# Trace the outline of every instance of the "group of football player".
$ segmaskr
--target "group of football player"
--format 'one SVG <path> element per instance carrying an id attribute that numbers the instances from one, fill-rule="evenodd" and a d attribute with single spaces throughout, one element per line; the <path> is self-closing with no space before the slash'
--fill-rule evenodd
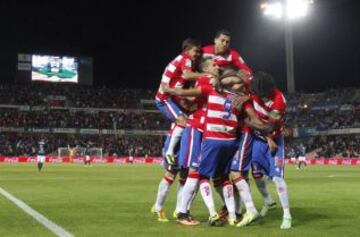
<path id="1" fill-rule="evenodd" d="M 173 122 L 166 139 L 163 152 L 165 173 L 159 185 L 155 203 L 151 210 L 160 222 L 168 222 L 163 206 L 169 189 L 178 174 L 179 178 L 176 209 L 173 214 L 178 223 L 185 225 L 197 225 L 201 223 L 190 214 L 191 206 L 196 195 L 199 191 L 209 212 L 209 226 L 222 226 L 225 222 L 232 226 L 243 227 L 255 222 L 266 215 L 276 205 L 267 188 L 267 181 L 274 181 L 283 211 L 283 217 L 280 229 L 290 229 L 292 221 L 289 204 L 287 188 L 284 178 L 284 139 L 283 135 L 286 101 L 282 92 L 278 89 L 272 76 L 264 72 L 253 72 L 245 63 L 237 51 L 230 48 L 231 34 L 226 30 L 221 30 L 216 33 L 213 45 L 203 47 L 199 41 L 192 39 L 183 40 L 182 53 L 168 64 L 163 74 L 160 86 L 155 99 L 156 107 Z M 259 212 L 255 206 L 249 184 L 249 176 L 250 170 L 258 189 L 265 203 Z M 212 190 L 217 191 L 224 205 L 220 212 L 216 211 Z M 210 185 L 210 179 L 213 183 L 213 189 Z"/>

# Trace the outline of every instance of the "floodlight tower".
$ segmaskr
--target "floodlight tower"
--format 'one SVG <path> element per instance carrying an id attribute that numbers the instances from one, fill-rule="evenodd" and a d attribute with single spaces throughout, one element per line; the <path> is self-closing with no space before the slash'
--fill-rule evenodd
<path id="1" fill-rule="evenodd" d="M 290 94 L 295 93 L 295 87 L 294 64 L 293 39 L 292 30 L 292 22 L 299 19 L 307 16 L 310 6 L 313 2 L 313 0 L 271 0 L 273 1 L 268 0 L 268 1 L 262 4 L 261 7 L 265 16 L 281 20 L 283 20 L 284 24 L 285 32 L 285 50 L 286 54 L 287 76 L 287 92 Z"/>

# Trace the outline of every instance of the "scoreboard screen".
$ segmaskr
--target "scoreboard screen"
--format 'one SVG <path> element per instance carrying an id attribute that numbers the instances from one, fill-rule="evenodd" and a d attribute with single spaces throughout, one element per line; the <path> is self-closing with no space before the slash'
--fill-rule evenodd
<path id="1" fill-rule="evenodd" d="M 74 57 L 59 56 L 39 55 L 32 55 L 31 81 L 36 81 L 54 82 L 65 83 L 78 83 L 78 59 Z"/>

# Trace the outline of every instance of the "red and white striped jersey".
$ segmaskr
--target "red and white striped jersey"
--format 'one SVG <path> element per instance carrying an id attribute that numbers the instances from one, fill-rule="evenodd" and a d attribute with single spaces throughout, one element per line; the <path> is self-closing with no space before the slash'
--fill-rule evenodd
<path id="1" fill-rule="evenodd" d="M 217 92 L 213 86 L 202 86 L 202 94 L 207 97 L 207 107 L 205 119 L 205 127 L 203 137 L 206 138 L 222 140 L 232 140 L 237 138 L 238 132 L 238 118 L 237 116 L 238 112 L 234 107 L 233 109 L 232 100 L 236 95 L 230 92 L 226 91 L 222 93 Z"/>
<path id="2" fill-rule="evenodd" d="M 183 72 L 186 70 L 191 70 L 192 72 L 193 64 L 193 63 L 189 56 L 185 53 L 181 53 L 183 54 L 179 55 L 167 65 L 164 72 L 162 76 L 161 83 L 155 98 L 159 101 L 163 101 L 170 97 L 164 93 L 162 89 L 162 86 L 167 85 L 171 88 L 183 88 L 184 84 L 186 80 L 183 76 Z"/>
<path id="3" fill-rule="evenodd" d="M 243 119 L 245 119 L 247 115 L 246 112 L 246 110 L 250 109 L 254 109 L 253 107 L 253 103 L 251 98 L 249 101 L 244 104 L 242 110 L 243 112 L 240 117 L 239 115 L 239 120 L 243 123 L 242 128 L 242 132 L 244 133 L 248 133 L 251 132 L 251 129 L 245 124 L 243 122 Z"/>
<path id="4" fill-rule="evenodd" d="M 269 101 L 265 102 L 262 99 L 255 95 L 252 96 L 253 106 L 257 114 L 262 120 L 271 122 L 276 124 L 276 128 L 272 135 L 274 136 L 272 137 L 277 137 L 281 135 L 285 125 L 284 118 L 287 105 L 286 104 L 286 100 L 282 92 L 277 88 L 276 88 L 273 93 L 272 97 Z M 273 121 L 269 115 L 270 112 L 275 110 L 281 113 L 281 117 L 279 120 Z"/>
<path id="5" fill-rule="evenodd" d="M 210 45 L 202 48 L 202 57 L 204 58 L 208 57 L 213 58 L 219 67 L 223 69 L 241 69 L 246 71 L 252 74 L 252 70 L 250 69 L 242 58 L 237 51 L 233 49 L 229 49 L 224 55 L 216 55 L 215 52 L 214 45 Z"/>
<path id="6" fill-rule="evenodd" d="M 187 126 L 192 126 L 190 127 L 196 128 L 203 133 L 205 120 L 205 116 L 207 105 L 207 97 L 205 96 L 200 96 L 202 97 L 197 97 L 195 102 L 197 105 L 197 110 L 190 114 L 186 122 Z M 207 86 L 211 86 L 210 82 L 212 78 L 208 76 L 203 76 L 198 79 L 195 85 L 195 87 Z"/>

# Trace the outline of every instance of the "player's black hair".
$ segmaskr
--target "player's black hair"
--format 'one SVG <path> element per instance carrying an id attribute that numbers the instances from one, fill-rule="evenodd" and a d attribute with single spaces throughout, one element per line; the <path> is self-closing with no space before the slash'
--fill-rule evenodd
<path id="1" fill-rule="evenodd" d="M 200 47 L 201 47 L 201 42 L 195 39 L 192 38 L 189 38 L 185 39 L 182 43 L 182 51 L 185 51 L 190 49 L 195 46 Z"/>
<path id="2" fill-rule="evenodd" d="M 222 30 L 218 30 L 215 35 L 215 39 L 216 38 L 220 37 L 220 35 L 225 35 L 231 37 L 231 36 L 230 32 L 226 29 L 220 29 Z"/>
<path id="3" fill-rule="evenodd" d="M 253 78 L 250 85 L 250 91 L 260 97 L 271 97 L 276 86 L 275 80 L 274 79 L 270 74 L 260 71 L 255 73 L 254 72 Z"/>

